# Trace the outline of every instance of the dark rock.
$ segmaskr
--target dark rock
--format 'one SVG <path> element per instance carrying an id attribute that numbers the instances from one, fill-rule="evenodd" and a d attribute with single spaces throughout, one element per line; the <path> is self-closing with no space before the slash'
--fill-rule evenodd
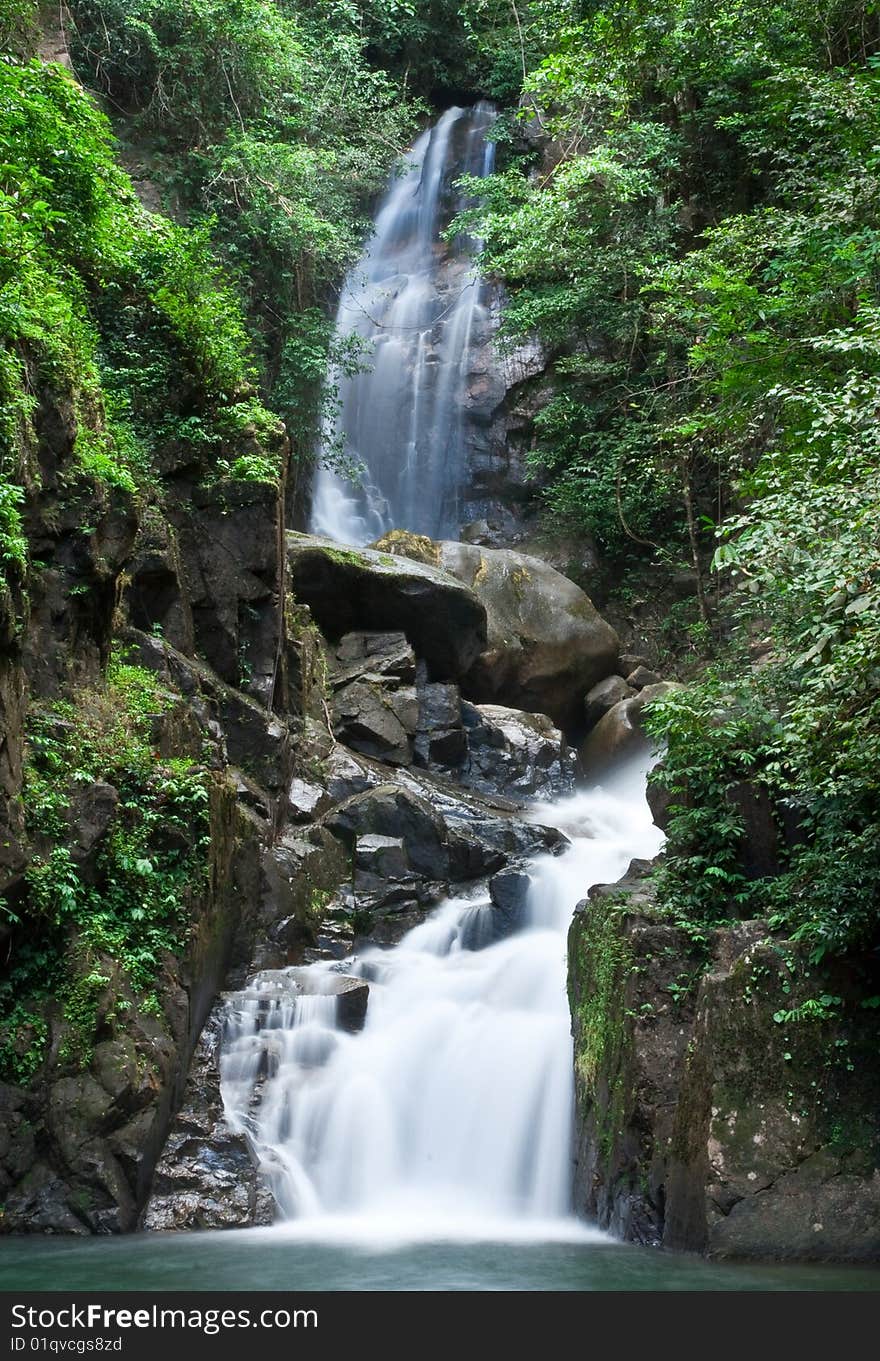
<path id="1" fill-rule="evenodd" d="M 419 715 L 414 748 L 417 762 L 430 767 L 437 766 L 446 769 L 458 766 L 466 755 L 466 738 L 462 723 L 462 710 L 460 692 L 457 685 L 421 682 L 418 686 Z"/>
<path id="2" fill-rule="evenodd" d="M 416 662 L 415 655 L 403 632 L 360 632 L 345 634 L 328 659 L 328 676 L 335 689 L 352 680 L 367 676 L 401 684 L 412 684 L 416 677 Z"/>
<path id="3" fill-rule="evenodd" d="M 390 764 L 409 764 L 413 758 L 413 742 L 419 715 L 419 705 L 415 688 L 410 686 L 391 689 L 363 677 L 345 686 L 336 693 L 331 704 L 331 716 L 335 735 L 349 746 Z"/>
<path id="4" fill-rule="evenodd" d="M 324 824 L 330 832 L 354 849 L 358 841 L 367 836 L 377 836 L 402 842 L 410 866 L 418 873 L 436 879 L 449 879 L 449 854 L 446 842 L 446 828 L 441 817 L 425 800 L 395 785 L 387 784 L 347 799 L 325 817 Z"/>
<path id="5" fill-rule="evenodd" d="M 288 814 L 293 822 L 306 823 L 313 821 L 331 806 L 332 800 L 323 785 L 295 774 L 288 787 L 287 798 Z"/>
<path id="6" fill-rule="evenodd" d="M 458 780 L 449 780 L 430 772 L 409 768 L 399 774 L 401 785 L 428 801 L 439 813 L 448 827 L 481 844 L 484 849 L 499 852 L 505 863 L 544 851 L 559 852 L 569 844 L 568 839 L 557 828 L 544 826 L 523 819 L 521 805 L 498 795 L 488 795 L 464 788 Z"/>
<path id="7" fill-rule="evenodd" d="M 546 715 L 529 713 L 493 705 L 466 705 L 463 709 L 468 752 L 458 776 L 465 786 L 487 793 L 499 793 L 515 799 L 546 798 L 572 791 L 576 767 L 576 754 L 567 744 L 561 732 Z"/>
<path id="8" fill-rule="evenodd" d="M 424 658 L 436 679 L 456 679 L 468 670 L 485 647 L 486 633 L 485 610 L 473 592 L 438 567 L 366 549 L 357 551 L 313 536 L 291 533 L 287 537 L 290 578 L 297 599 L 308 605 L 316 622 L 329 639 L 338 640 L 356 628 L 403 630 L 417 655 Z"/>
<path id="9" fill-rule="evenodd" d="M 518 866 L 510 866 L 491 877 L 489 884 L 489 889 L 493 910 L 493 927 L 496 938 L 511 934 L 522 927 L 526 914 L 528 897 L 532 880 L 526 869 Z"/>
<path id="10" fill-rule="evenodd" d="M 645 666 L 639 665 L 626 677 L 626 684 L 634 690 L 641 690 L 649 686 L 655 686 L 661 683 L 661 677 L 656 673 Z"/>
<path id="11" fill-rule="evenodd" d="M 183 1105 L 172 1123 L 170 1134 L 155 1173 L 151 1193 L 142 1218 L 142 1228 L 153 1231 L 192 1229 L 224 1229 L 271 1223 L 274 1217 L 274 1198 L 259 1174 L 245 1134 L 233 1130 L 225 1119 L 220 1088 L 219 1056 L 223 1027 L 223 1008 L 218 1006 L 202 1034 L 190 1068 Z"/>
<path id="12" fill-rule="evenodd" d="M 396 945 L 413 929 L 427 920 L 428 912 L 415 900 L 408 900 L 400 904 L 398 910 L 392 915 L 386 915 L 372 922 L 368 931 L 357 936 L 354 943 L 356 950 L 370 945 L 389 949 Z"/>
<path id="13" fill-rule="evenodd" d="M 460 537 L 462 542 L 484 546 L 488 546 L 491 542 L 491 531 L 487 520 L 480 519 L 462 526 Z"/>
<path id="14" fill-rule="evenodd" d="M 102 838 L 116 815 L 119 799 L 118 790 L 103 781 L 85 785 L 77 783 L 72 786 L 68 816 L 71 832 L 71 853 L 74 859 L 79 861 L 88 857 Z"/>
<path id="15" fill-rule="evenodd" d="M 576 913 L 569 940 L 569 973 L 575 1041 L 578 1144 L 576 1206 L 622 1238 L 721 1257 L 872 1261 L 880 1257 L 880 1087 L 872 1057 L 876 1040 L 872 1024 L 856 1010 L 836 1020 L 788 1026 L 775 1018 L 815 992 L 815 981 L 785 961 L 804 949 L 792 942 L 769 941 L 766 922 L 744 922 L 714 930 L 707 942 L 713 959 L 705 972 L 696 967 L 687 935 L 656 912 L 645 864 L 634 863 L 622 882 L 591 891 L 590 902 Z M 849 1056 L 846 1064 L 829 1064 L 826 1056 L 842 1047 Z M 849 986 L 842 967 L 834 986 L 844 994 Z M 816 1097 L 816 1073 L 823 1072 L 821 1100 Z M 840 1111 L 846 1111 L 846 1134 L 841 1134 Z"/>
<path id="16" fill-rule="evenodd" d="M 699 595 L 699 577 L 696 571 L 690 570 L 685 570 L 671 574 L 670 585 L 673 592 L 678 598 L 683 599 Z"/>
<path id="17" fill-rule="evenodd" d="M 269 704 L 276 683 L 280 625 L 279 588 L 282 577 L 280 557 L 282 504 L 276 488 L 270 484 L 230 479 L 205 485 L 171 500 L 165 512 L 176 532 L 182 586 L 190 608 L 196 648 L 227 684 L 241 684 L 263 704 Z"/>
<path id="18" fill-rule="evenodd" d="M 369 985 L 362 979 L 345 977 L 336 992 L 337 1000 L 337 1024 L 342 1029 L 352 1033 L 362 1029 L 365 1023 L 369 998 Z"/>
<path id="19" fill-rule="evenodd" d="M 650 668 L 650 664 L 647 659 L 640 655 L 624 653 L 620 655 L 619 659 L 620 671 L 624 677 L 640 667 Z"/>
<path id="20" fill-rule="evenodd" d="M 612 708 L 621 701 L 634 697 L 635 692 L 621 676 L 613 675 L 599 682 L 587 693 L 584 703 L 587 726 L 591 728 Z"/>
<path id="21" fill-rule="evenodd" d="M 355 850 L 355 860 L 358 868 L 365 870 L 383 879 L 400 879 L 406 877 L 410 870 L 403 839 L 385 836 L 368 835 L 357 838 Z"/>

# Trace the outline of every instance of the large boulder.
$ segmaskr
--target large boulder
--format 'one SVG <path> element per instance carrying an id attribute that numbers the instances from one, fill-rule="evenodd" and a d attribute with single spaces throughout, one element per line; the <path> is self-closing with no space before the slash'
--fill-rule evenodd
<path id="1" fill-rule="evenodd" d="M 636 691 L 620 675 L 612 675 L 599 682 L 589 690 L 584 700 L 585 717 L 588 728 L 592 728 L 608 711 L 621 701 L 634 697 Z"/>
<path id="2" fill-rule="evenodd" d="M 357 629 L 402 631 L 420 657 L 425 659 L 434 679 L 457 679 L 470 670 L 487 645 L 486 609 L 475 593 L 459 579 L 436 566 L 381 551 L 348 548 L 327 539 L 292 532 L 287 535 L 287 551 L 291 586 L 298 601 L 308 605 L 319 628 L 332 642 Z"/>
<path id="3" fill-rule="evenodd" d="M 473 700 L 498 703 L 546 714 L 563 727 L 576 727 L 582 721 L 580 707 L 584 693 L 616 669 L 620 640 L 580 588 L 542 560 L 507 549 L 488 549 L 472 544 L 449 541 L 436 542 L 401 531 L 392 531 L 374 546 L 379 554 L 403 556 L 458 580 L 475 594 L 487 612 L 488 642 L 466 672 L 462 687 Z"/>
<path id="4" fill-rule="evenodd" d="M 807 1022 L 786 1020 L 816 994 L 816 977 L 807 966 L 805 943 L 782 939 L 763 921 L 742 921 L 706 932 L 703 964 L 695 969 L 692 938 L 659 908 L 646 862 L 634 862 L 622 881 L 594 889 L 576 911 L 569 938 L 569 982 L 574 1038 L 576 1114 L 575 1207 L 618 1238 L 721 1258 L 875 1262 L 880 1259 L 880 1090 L 876 1061 L 876 1025 L 865 1008 L 850 1007 Z M 860 963 L 838 965 L 835 986 L 847 997 Z"/>

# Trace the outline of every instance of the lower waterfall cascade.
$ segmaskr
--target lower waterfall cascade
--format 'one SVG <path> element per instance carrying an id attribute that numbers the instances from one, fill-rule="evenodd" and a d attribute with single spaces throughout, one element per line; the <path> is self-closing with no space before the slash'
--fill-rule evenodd
<path id="1" fill-rule="evenodd" d="M 492 941 L 489 899 L 478 894 L 448 899 L 392 949 L 370 948 L 357 958 L 290 969 L 291 995 L 279 996 L 276 976 L 229 998 L 221 1064 L 222 1092 L 228 1121 L 247 1134 L 282 1216 L 304 1232 L 424 1238 L 544 1237 L 583 1230 L 571 1216 L 573 1081 L 570 1023 L 565 983 L 567 930 L 573 909 L 593 883 L 615 881 L 633 858 L 655 855 L 662 841 L 644 798 L 646 762 L 617 771 L 604 785 L 531 810 L 530 818 L 559 827 L 571 840 L 562 855 L 539 855 L 528 866 L 531 881 L 525 918 L 512 936 Z M 370 983 L 364 1030 L 352 1034 L 338 1028 L 331 981 L 341 971 Z"/>

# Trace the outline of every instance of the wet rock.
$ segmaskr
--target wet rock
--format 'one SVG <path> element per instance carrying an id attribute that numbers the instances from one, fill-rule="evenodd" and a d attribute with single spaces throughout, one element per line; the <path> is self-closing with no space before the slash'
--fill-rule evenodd
<path id="1" fill-rule="evenodd" d="M 493 927 L 496 938 L 506 936 L 521 928 L 526 916 L 528 896 L 531 886 L 531 877 L 525 868 L 518 866 L 510 866 L 493 876 L 489 882 L 489 890 L 493 911 Z"/>
<path id="2" fill-rule="evenodd" d="M 291 585 L 297 599 L 308 605 L 317 624 L 329 639 L 338 640 L 357 628 L 403 631 L 418 656 L 425 659 L 435 679 L 456 679 L 469 668 L 486 646 L 485 609 L 473 591 L 436 566 L 367 549 L 355 550 L 313 536 L 291 533 L 287 537 Z"/>
<path id="3" fill-rule="evenodd" d="M 469 544 L 447 541 L 435 542 L 394 530 L 377 543 L 376 550 L 434 564 L 472 590 L 485 607 L 488 621 L 488 644 L 468 670 L 462 687 L 471 699 L 503 704 L 549 715 L 563 727 L 576 725 L 580 720 L 579 706 L 583 693 L 616 668 L 620 641 L 581 589 L 542 560 L 505 549 L 492 550 Z"/>
<path id="4" fill-rule="evenodd" d="M 635 691 L 621 676 L 613 675 L 599 682 L 587 693 L 584 702 L 586 724 L 591 729 L 612 708 L 621 701 L 634 697 Z"/>
<path id="5" fill-rule="evenodd" d="M 377 836 L 391 840 L 399 840 L 405 849 L 406 857 L 414 871 L 432 878 L 448 879 L 449 857 L 445 839 L 446 829 L 442 819 L 426 801 L 394 785 L 387 784 L 347 799 L 325 817 L 324 824 L 331 833 L 353 848 L 364 837 Z"/>
<path id="6" fill-rule="evenodd" d="M 478 519 L 462 526 L 460 535 L 462 542 L 484 546 L 488 546 L 491 542 L 491 531 L 487 519 Z"/>
<path id="7" fill-rule="evenodd" d="M 397 910 L 392 914 L 385 915 L 372 922 L 367 930 L 359 933 L 354 942 L 356 950 L 369 945 L 384 948 L 390 948 L 398 944 L 413 929 L 428 919 L 428 912 L 415 900 L 407 900 L 400 904 Z"/>
<path id="8" fill-rule="evenodd" d="M 258 901 L 251 904 L 250 930 L 256 939 L 250 967 L 264 967 L 272 962 L 287 963 L 290 955 L 313 941 L 322 919 L 326 903 L 334 891 L 350 877 L 350 859 L 343 845 L 321 826 L 304 831 L 288 828 L 275 844 L 264 848 L 261 854 Z"/>
<path id="9" fill-rule="evenodd" d="M 325 761 L 324 782 L 329 796 L 334 804 L 339 803 L 355 794 L 362 793 L 381 784 L 387 780 L 389 772 L 370 760 L 360 758 L 341 745 L 337 745 Z"/>
<path id="10" fill-rule="evenodd" d="M 3 1213 L 3 1224 L 5 1229 L 12 1227 L 18 1232 L 89 1236 L 93 1231 L 93 1226 L 73 1210 L 70 1203 L 70 1187 L 55 1171 L 43 1162 L 35 1162 L 7 1198 Z M 81 1197 L 81 1203 L 86 1204 L 85 1197 Z"/>
<path id="11" fill-rule="evenodd" d="M 467 743 L 462 721 L 462 708 L 459 688 L 454 684 L 429 683 L 422 681 L 418 687 L 419 715 L 414 747 L 417 762 L 426 766 L 437 766 L 447 769 L 458 766 L 465 756 Z"/>
<path id="12" fill-rule="evenodd" d="M 245 1134 L 233 1130 L 225 1119 L 220 1086 L 219 1058 L 223 1027 L 223 1006 L 215 1009 L 200 1038 L 189 1072 L 183 1103 L 173 1123 L 153 1180 L 151 1192 L 140 1226 L 149 1231 L 196 1229 L 224 1229 L 271 1223 L 274 1217 L 274 1201 L 258 1170 Z"/>
<path id="13" fill-rule="evenodd" d="M 368 835 L 357 838 L 355 849 L 355 862 L 358 867 L 382 879 L 399 879 L 405 877 L 410 870 L 403 839 L 388 836 Z"/>
<path id="14" fill-rule="evenodd" d="M 460 773 L 461 782 L 470 788 L 489 793 L 499 793 L 514 799 L 545 798 L 572 791 L 576 767 L 576 754 L 567 744 L 561 732 L 546 715 L 522 712 L 495 705 L 465 705 L 463 710 L 467 743 L 467 755 Z"/>
<path id="15" fill-rule="evenodd" d="M 569 844 L 567 837 L 557 829 L 523 819 L 521 805 L 500 795 L 489 795 L 466 789 L 455 777 L 448 779 L 431 772 L 409 768 L 398 775 L 401 785 L 428 801 L 436 809 L 450 829 L 459 831 L 503 856 L 505 862 L 546 851 L 557 853 Z"/>
<path id="16" fill-rule="evenodd" d="M 336 992 L 337 1000 L 336 1021 L 340 1028 L 349 1032 L 356 1032 L 362 1029 L 366 1020 L 369 997 L 369 984 L 362 979 L 346 977 L 340 981 L 340 986 Z"/>

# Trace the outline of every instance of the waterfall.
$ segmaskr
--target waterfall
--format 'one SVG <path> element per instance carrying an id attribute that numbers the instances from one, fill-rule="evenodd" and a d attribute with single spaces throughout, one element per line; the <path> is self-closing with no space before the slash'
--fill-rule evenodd
<path id="1" fill-rule="evenodd" d="M 325 450 L 331 439 L 342 440 L 346 456 L 363 469 L 361 485 L 346 481 L 335 471 L 322 465 L 315 479 L 311 525 L 313 532 L 361 546 L 396 526 L 437 538 L 459 536 L 459 492 L 465 480 L 467 455 L 466 393 L 471 342 L 477 328 L 486 324 L 486 313 L 480 301 L 481 283 L 470 261 L 476 243 L 465 238 L 444 246 L 440 234 L 465 201 L 450 194 L 450 185 L 463 174 L 485 176 L 493 170 L 494 145 L 486 138 L 495 116 L 490 104 L 482 101 L 471 109 L 451 108 L 418 139 L 404 163 L 402 174 L 391 182 L 377 212 L 373 239 L 342 288 L 335 330 L 341 341 L 360 339 L 367 349 L 366 370 L 350 377 L 338 372 L 329 376 L 338 393 L 338 421 L 324 435 Z"/>
<path id="2" fill-rule="evenodd" d="M 548 1233 L 548 1224 L 568 1224 L 572 1164 L 573 1064 L 566 987 L 566 936 L 573 909 L 593 883 L 615 881 L 633 858 L 653 856 L 662 839 L 644 799 L 646 765 L 619 771 L 606 785 L 531 811 L 531 818 L 559 826 L 572 841 L 563 856 L 540 855 L 531 864 L 526 919 L 515 934 L 497 941 L 479 925 L 493 911 L 486 896 L 452 897 L 391 950 L 369 949 L 356 959 L 285 971 L 296 988 L 307 985 L 307 995 L 284 996 L 284 971 L 231 1001 L 220 1074 L 227 1118 L 236 1129 L 246 1131 L 284 1217 L 325 1236 L 341 1225 L 372 1239 L 385 1232 L 420 1237 L 483 1237 Z M 355 1034 L 340 1028 L 331 991 L 341 969 L 370 982 L 365 1027 Z"/>

